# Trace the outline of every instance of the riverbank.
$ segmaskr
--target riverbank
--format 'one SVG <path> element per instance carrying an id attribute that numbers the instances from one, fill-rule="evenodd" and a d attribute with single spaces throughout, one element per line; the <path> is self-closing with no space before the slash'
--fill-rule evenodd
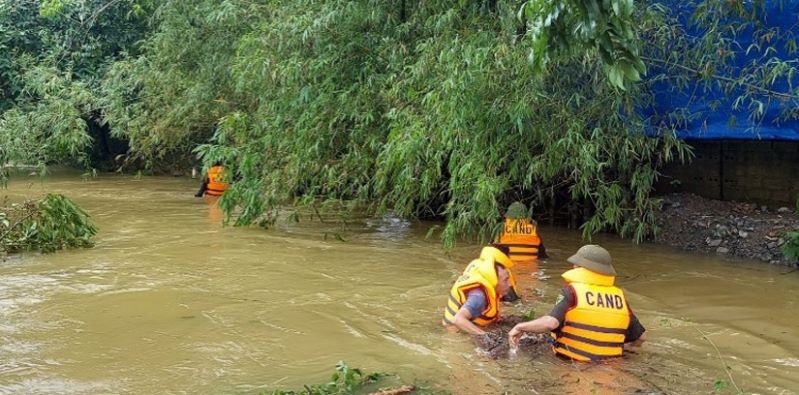
<path id="1" fill-rule="evenodd" d="M 752 203 L 730 202 L 706 199 L 692 194 L 672 194 L 663 196 L 663 204 L 658 221 L 661 231 L 656 240 L 657 243 L 680 247 L 689 251 L 699 251 L 714 254 L 753 259 L 780 265 L 796 266 L 796 264 L 787 260 L 779 249 L 784 242 L 786 232 L 799 229 L 799 219 L 791 208 L 785 207 L 774 209 Z"/>

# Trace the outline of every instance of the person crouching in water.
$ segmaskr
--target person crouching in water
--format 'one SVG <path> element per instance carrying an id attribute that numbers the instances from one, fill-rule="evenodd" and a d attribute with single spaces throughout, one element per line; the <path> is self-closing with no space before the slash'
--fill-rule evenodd
<path id="1" fill-rule="evenodd" d="M 509 206 L 505 215 L 502 232 L 497 239 L 497 244 L 506 245 L 509 249 L 509 256 L 515 263 L 520 264 L 535 262 L 538 258 L 546 259 L 547 255 L 543 242 L 537 232 L 537 222 L 531 218 L 525 205 L 519 202 L 514 202 Z"/>
<path id="2" fill-rule="evenodd" d="M 207 175 L 204 179 L 199 191 L 195 195 L 195 197 L 202 197 L 204 194 L 210 196 L 220 196 L 228 189 L 229 185 L 225 180 L 225 168 L 221 164 L 221 162 L 215 162 L 213 166 L 208 169 Z"/>
<path id="3" fill-rule="evenodd" d="M 621 356 L 625 346 L 640 346 L 646 339 L 645 329 L 631 310 L 621 289 L 614 285 L 616 273 L 612 265 L 610 254 L 603 248 L 597 245 L 585 245 L 567 260 L 574 268 L 565 272 L 562 276 L 567 282 L 553 309 L 549 314 L 534 320 L 518 324 L 508 333 L 508 340 L 512 347 L 518 345 L 523 332 L 542 333 L 551 332 L 554 338 L 553 350 L 559 356 L 578 361 L 594 361 Z"/>
<path id="4" fill-rule="evenodd" d="M 514 265 L 506 253 L 495 247 L 484 247 L 479 258 L 472 261 L 466 268 L 464 272 L 456 281 L 452 287 L 444 311 L 443 325 L 451 332 L 456 332 L 460 330 L 472 335 L 486 335 L 484 328 L 499 320 L 500 301 L 505 296 L 517 297 L 518 293 L 513 288 L 513 277 L 510 268 Z"/>

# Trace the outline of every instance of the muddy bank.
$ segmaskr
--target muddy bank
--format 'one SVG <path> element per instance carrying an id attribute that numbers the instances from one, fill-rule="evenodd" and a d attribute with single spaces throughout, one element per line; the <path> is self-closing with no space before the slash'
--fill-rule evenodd
<path id="1" fill-rule="evenodd" d="M 779 249 L 785 241 L 785 232 L 799 230 L 799 219 L 791 208 L 785 207 L 774 209 L 752 203 L 729 202 L 707 199 L 691 194 L 672 194 L 663 196 L 663 205 L 658 220 L 661 230 L 656 242 L 689 250 L 758 260 L 775 264 L 794 266 L 797 264 L 787 260 Z"/>

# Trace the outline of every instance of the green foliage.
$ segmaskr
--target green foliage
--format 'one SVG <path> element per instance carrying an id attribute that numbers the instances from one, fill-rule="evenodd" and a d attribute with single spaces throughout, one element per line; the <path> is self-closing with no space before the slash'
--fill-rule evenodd
<path id="1" fill-rule="evenodd" d="M 509 205 L 505 215 L 506 218 L 523 219 L 529 217 L 529 213 L 526 207 L 523 203 L 518 202 L 514 202 Z"/>
<path id="2" fill-rule="evenodd" d="M 581 55 L 588 51 L 594 52 L 605 66 L 604 70 L 610 84 L 624 91 L 626 85 L 640 80 L 640 75 L 646 73 L 646 68 L 639 54 L 639 41 L 635 29 L 637 20 L 633 0 L 527 0 L 522 7 L 518 14 L 527 21 L 528 33 L 530 44 L 530 60 L 536 69 L 543 71 L 551 59 L 551 53 L 565 53 L 570 56 Z"/>
<path id="3" fill-rule="evenodd" d="M 719 87 L 757 123 L 771 99 L 796 104 L 796 92 L 773 92 L 772 83 L 795 76 L 795 60 L 775 58 L 771 38 L 784 33 L 763 26 L 760 1 L 699 0 L 682 4 L 696 10 L 688 26 L 661 2 L 621 0 L 480 0 L 474 1 L 422 0 L 284 0 L 166 1 L 144 0 L 0 0 L 0 50 L 10 55 L 0 59 L 0 135 L 0 162 L 44 164 L 55 162 L 82 163 L 88 145 L 87 123 L 104 124 L 131 144 L 130 158 L 140 158 L 147 167 L 199 158 L 206 168 L 216 161 L 224 162 L 235 182 L 219 203 L 236 225 L 275 223 L 281 206 L 348 208 L 412 218 L 444 218 L 440 235 L 448 247 L 461 237 L 489 239 L 505 206 L 516 200 L 540 212 L 570 211 L 581 222 L 585 238 L 607 229 L 639 241 L 654 234 L 658 200 L 649 196 L 664 163 L 691 159 L 690 147 L 674 137 L 674 131 L 700 115 L 683 109 L 642 119 L 640 113 L 654 102 L 651 85 L 668 81 L 676 92 L 686 92 L 698 80 L 707 88 Z M 763 55 L 739 72 L 732 67 L 745 28 L 755 36 L 755 45 L 745 49 Z M 796 105 L 786 105 L 784 119 L 797 119 Z M 700 38 L 688 33 L 693 28 L 705 32 Z"/>
<path id="4" fill-rule="evenodd" d="M 345 362 L 341 361 L 336 364 L 336 370 L 328 383 L 309 386 L 306 385 L 304 390 L 296 391 L 277 390 L 270 392 L 265 392 L 262 394 L 281 395 L 346 395 L 354 393 L 365 385 L 377 382 L 387 374 L 379 373 L 365 374 L 360 369 L 354 368 L 350 368 Z"/>
<path id="5" fill-rule="evenodd" d="M 787 231 L 784 237 L 785 241 L 780 247 L 782 252 L 787 259 L 795 263 L 799 263 L 799 231 Z M 799 217 L 799 199 L 797 199 L 795 210 L 795 214 Z"/>
<path id="6" fill-rule="evenodd" d="M 29 201 L 0 208 L 0 253 L 12 253 L 22 251 L 36 250 L 42 252 L 53 252 L 60 249 L 69 248 L 85 248 L 93 246 L 91 239 L 97 231 L 86 213 L 71 200 L 59 194 L 50 194 L 37 201 Z"/>
<path id="7" fill-rule="evenodd" d="M 91 138 L 86 132 L 86 124 L 82 115 L 88 110 L 92 99 L 91 94 L 84 83 L 73 81 L 70 77 L 53 68 L 31 64 L 28 70 L 21 77 L 25 82 L 25 88 L 19 98 L 20 104 L 16 108 L 6 111 L 0 118 L 0 143 L 4 152 L 0 155 L 1 165 L 9 162 L 21 164 L 37 165 L 42 169 L 46 164 L 54 162 L 76 164 L 86 164 L 86 150 L 91 146 Z"/>
<path id="8" fill-rule="evenodd" d="M 86 164 L 86 153 L 92 145 L 87 126 L 87 122 L 100 123 L 96 92 L 106 67 L 125 53 L 135 53 L 134 43 L 141 39 L 146 32 L 147 10 L 153 10 L 153 0 L 0 0 L 0 78 L 0 145 L 4 152 L 0 153 L 0 167 L 9 162 L 42 166 L 51 163 L 63 163 L 82 166 Z"/>
<path id="9" fill-rule="evenodd" d="M 192 149 L 201 142 L 207 142 L 220 119 L 233 112 L 239 99 L 231 78 L 232 61 L 237 51 L 235 42 L 251 29 L 258 16 L 268 14 L 268 9 L 259 2 L 202 0 L 198 1 L 159 2 L 158 10 L 152 15 L 155 28 L 140 47 L 147 54 L 138 58 L 132 56 L 111 65 L 104 77 L 100 104 L 114 135 L 129 140 L 131 153 L 144 159 L 149 168 L 162 161 L 177 161 L 191 156 Z"/>
<path id="10" fill-rule="evenodd" d="M 530 321 L 535 319 L 536 318 L 536 314 L 534 309 L 529 309 L 525 314 L 524 312 L 523 319 L 525 321 Z"/>
<path id="11" fill-rule="evenodd" d="M 427 2 L 414 4 L 404 15 L 394 2 L 375 1 L 354 3 L 322 2 L 274 4 L 264 18 L 237 42 L 237 53 L 230 61 L 235 92 L 223 102 L 238 102 L 237 110 L 221 118 L 213 138 L 196 149 L 206 165 L 221 159 L 239 178 L 220 203 L 227 212 L 238 211 L 237 224 L 253 223 L 265 216 L 273 219 L 279 204 L 312 204 L 319 199 L 339 199 L 357 202 L 376 212 L 390 211 L 404 217 L 444 217 L 448 221 L 441 234 L 447 246 L 462 236 L 486 237 L 507 202 L 521 198 L 540 207 L 558 193 L 599 207 L 584 228 L 586 236 L 608 228 L 640 240 L 652 233 L 657 202 L 648 197 L 657 174 L 655 166 L 676 156 L 687 157 L 688 148 L 666 132 L 660 140 L 643 137 L 643 124 L 631 108 L 647 98 L 641 89 L 621 93 L 603 83 L 602 64 L 559 56 L 548 63 L 553 72 L 541 75 L 528 64 L 528 49 L 518 43 L 516 4 L 499 0 L 491 11 L 476 3 Z"/>

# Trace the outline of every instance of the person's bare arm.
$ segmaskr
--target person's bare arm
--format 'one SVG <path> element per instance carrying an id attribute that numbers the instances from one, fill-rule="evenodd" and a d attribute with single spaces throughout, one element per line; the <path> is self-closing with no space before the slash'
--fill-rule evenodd
<path id="1" fill-rule="evenodd" d="M 465 332 L 474 335 L 482 335 L 486 333 L 478 326 L 474 324 L 471 320 L 472 316 L 468 309 L 464 307 L 461 307 L 454 317 L 453 323 L 456 327 Z"/>
<path id="2" fill-rule="evenodd" d="M 550 332 L 556 329 L 560 326 L 559 320 L 549 315 L 545 315 L 534 320 L 521 323 L 516 325 L 508 334 L 510 345 L 517 345 L 523 333 L 527 332 L 536 333 L 541 333 Z"/>
<path id="3" fill-rule="evenodd" d="M 647 336 L 645 331 L 639 338 L 633 341 L 625 343 L 624 347 L 627 348 L 634 348 L 642 346 L 642 344 L 647 340 Z"/>

